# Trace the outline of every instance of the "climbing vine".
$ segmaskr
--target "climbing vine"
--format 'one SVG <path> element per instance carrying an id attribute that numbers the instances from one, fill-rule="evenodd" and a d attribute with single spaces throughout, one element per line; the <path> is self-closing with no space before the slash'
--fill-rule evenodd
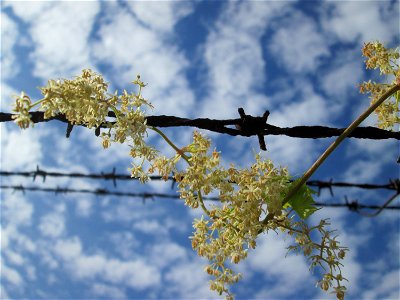
<path id="1" fill-rule="evenodd" d="M 192 143 L 180 148 L 160 130 L 146 124 L 146 111 L 153 106 L 141 95 L 145 85 L 139 75 L 132 83 L 137 86 L 137 91 L 108 93 L 108 84 L 101 75 L 87 69 L 74 79 L 50 80 L 45 87 L 40 88 L 43 98 L 35 103 L 23 92 L 16 98 L 13 119 L 23 129 L 33 126 L 29 111 L 37 105 L 47 119 L 62 113 L 71 125 L 83 125 L 94 130 L 102 139 L 102 145 L 106 149 L 113 143 L 128 143 L 132 157 L 131 176 L 138 178 L 144 183 L 148 181 L 151 174 L 157 174 L 167 180 L 172 174 L 178 183 L 178 193 L 188 207 L 202 209 L 204 215 L 193 222 L 194 233 L 190 238 L 194 250 L 209 261 L 204 270 L 211 276 L 210 289 L 233 299 L 228 286 L 239 281 L 242 275 L 233 270 L 232 266 L 247 258 L 249 250 L 257 247 L 256 239 L 260 234 L 271 231 L 284 233 L 293 237 L 294 244 L 288 249 L 305 254 L 310 263 L 310 269 L 321 268 L 322 272 L 318 285 L 322 290 L 334 292 L 338 299 L 343 299 L 346 293 L 345 280 L 341 267 L 348 248 L 341 245 L 335 233 L 328 229 L 329 220 L 321 220 L 318 225 L 310 226 L 304 221 L 317 210 L 312 197 L 313 192 L 304 183 L 341 141 L 373 111 L 377 113 L 379 127 L 392 129 L 399 122 L 400 74 L 398 63 L 399 53 L 391 49 L 387 49 L 379 42 L 365 44 L 363 48 L 367 69 L 379 68 L 382 74 L 393 79 L 391 83 L 364 82 L 360 87 L 361 93 L 371 93 L 371 107 L 358 118 L 302 177 L 293 182 L 288 170 L 278 166 L 256 154 L 254 163 L 246 168 L 240 168 L 232 164 L 227 169 L 220 164 L 221 153 L 212 147 L 210 139 L 195 130 Z M 157 133 L 176 153 L 170 157 L 165 156 L 146 142 L 147 134 L 149 130 Z M 218 194 L 221 203 L 206 206 L 202 197 L 213 192 Z M 115 113 L 115 120 L 109 121 L 109 111 Z"/>

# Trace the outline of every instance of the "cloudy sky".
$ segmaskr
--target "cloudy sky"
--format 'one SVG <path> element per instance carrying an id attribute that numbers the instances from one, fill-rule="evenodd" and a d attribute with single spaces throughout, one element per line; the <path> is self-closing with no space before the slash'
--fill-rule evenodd
<path id="1" fill-rule="evenodd" d="M 183 117 L 238 118 L 237 107 L 243 107 L 248 114 L 261 115 L 267 108 L 271 113 L 268 123 L 279 126 L 314 125 L 345 127 L 369 104 L 367 97 L 358 94 L 357 84 L 370 78 L 377 79 L 377 73 L 365 70 L 360 50 L 364 42 L 378 40 L 392 47 L 399 44 L 399 1 L 257 1 L 252 2 L 190 1 L 143 2 L 49 1 L 42 2 L 6 1 L 1 3 L 1 112 L 11 112 L 12 95 L 24 90 L 34 99 L 41 97 L 37 87 L 45 85 L 48 79 L 74 77 L 87 67 L 102 73 L 112 89 L 131 89 L 130 83 L 138 73 L 147 84 L 143 94 L 155 107 L 153 115 L 163 114 Z M 208 288 L 208 278 L 202 269 L 206 262 L 193 252 L 190 245 L 191 221 L 200 214 L 187 209 L 180 201 L 163 199 L 147 200 L 74 194 L 55 195 L 41 192 L 21 192 L 2 189 L 1 197 L 1 298 L 48 299 L 170 298 L 179 299 L 217 298 Z M 351 249 L 344 263 L 350 299 L 399 299 L 399 213 L 386 211 L 376 218 L 366 218 L 342 208 L 323 208 L 311 218 L 310 223 L 317 223 L 320 218 L 330 218 L 334 229 L 338 230 L 341 242 Z M 127 147 L 122 145 L 103 150 L 99 139 L 91 131 L 75 127 L 70 138 L 65 138 L 66 125 L 53 121 L 22 132 L 15 124 L 1 124 L 1 171 L 33 171 L 37 166 L 48 171 L 93 173 L 110 172 L 114 166 L 118 173 L 126 173 L 130 164 Z M 330 298 L 315 288 L 316 275 L 310 274 L 304 257 L 290 254 L 284 258 L 291 239 L 271 234 L 259 236 L 258 247 L 238 268 L 245 276 L 233 290 L 238 298 L 277 299 Z M 398 176 L 398 143 L 394 141 L 375 141 L 348 139 L 322 166 L 312 179 L 384 184 Z M 268 151 L 262 155 L 287 168 L 294 175 L 299 177 L 333 140 L 307 140 L 280 136 L 266 138 Z M 144 186 L 135 181 L 118 182 L 116 189 L 110 182 L 67 178 L 42 178 L 2 177 L 1 184 L 47 187 L 100 188 L 129 192 L 152 192 L 175 193 L 170 183 L 153 182 Z M 205 132 L 222 153 L 224 163 L 234 162 L 243 168 L 251 164 L 258 149 L 257 138 L 231 137 Z M 334 197 L 324 190 L 317 201 L 344 202 L 344 196 L 365 203 L 383 203 L 391 194 L 386 192 L 335 189 Z M 179 146 L 191 142 L 192 128 L 164 130 Z M 162 141 L 151 137 L 151 142 L 168 155 L 173 152 Z M 371 117 L 362 125 L 375 125 L 375 118 Z"/>

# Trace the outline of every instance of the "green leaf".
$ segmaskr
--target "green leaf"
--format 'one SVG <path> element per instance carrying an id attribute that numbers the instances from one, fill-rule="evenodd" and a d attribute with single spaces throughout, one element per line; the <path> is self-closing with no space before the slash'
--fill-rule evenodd
<path id="1" fill-rule="evenodd" d="M 320 209 L 314 206 L 315 202 L 312 195 L 317 193 L 308 187 L 304 184 L 289 200 L 284 207 L 288 207 L 289 206 L 293 208 L 295 212 L 299 215 L 302 220 L 306 219 L 316 211 Z M 294 181 L 291 186 L 293 186 L 298 182 Z"/>

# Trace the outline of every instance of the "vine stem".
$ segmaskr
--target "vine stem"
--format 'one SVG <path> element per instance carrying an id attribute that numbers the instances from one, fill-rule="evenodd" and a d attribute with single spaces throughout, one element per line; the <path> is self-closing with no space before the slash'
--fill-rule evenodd
<path id="1" fill-rule="evenodd" d="M 282 205 L 286 204 L 295 193 L 299 190 L 326 159 L 338 146 L 353 130 L 357 127 L 381 104 L 389 97 L 393 95 L 396 92 L 400 90 L 400 84 L 399 82 L 387 91 L 374 103 L 366 110 L 346 128 L 343 132 L 325 151 L 315 162 L 303 175 L 297 183 L 288 193 L 284 199 Z"/>
<path id="2" fill-rule="evenodd" d="M 188 156 L 171 141 L 162 131 L 155 127 L 148 127 L 151 129 L 156 132 L 183 158 L 189 165 L 190 166 L 192 166 Z M 206 207 L 203 200 L 201 191 L 200 189 L 196 192 L 198 192 L 198 196 L 200 204 L 200 206 L 206 214 L 210 217 L 211 217 L 211 213 L 210 212 Z"/>
<path id="3" fill-rule="evenodd" d="M 190 165 L 191 165 L 190 161 L 188 156 L 184 154 L 184 152 L 175 145 L 162 131 L 155 127 L 148 127 L 159 134 L 179 155 L 181 155 L 184 160 Z"/>

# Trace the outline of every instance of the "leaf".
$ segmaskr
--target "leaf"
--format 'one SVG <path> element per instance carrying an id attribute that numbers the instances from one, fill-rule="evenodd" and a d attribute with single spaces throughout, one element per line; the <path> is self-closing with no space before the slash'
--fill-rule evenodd
<path id="1" fill-rule="evenodd" d="M 294 194 L 286 204 L 285 207 L 289 206 L 293 208 L 295 212 L 299 215 L 302 220 L 306 219 L 316 211 L 320 209 L 314 206 L 315 202 L 312 196 L 314 194 L 316 194 L 316 192 L 308 187 L 304 184 L 303 184 L 299 190 Z M 294 186 L 297 182 L 298 181 L 294 181 L 291 186 Z"/>

